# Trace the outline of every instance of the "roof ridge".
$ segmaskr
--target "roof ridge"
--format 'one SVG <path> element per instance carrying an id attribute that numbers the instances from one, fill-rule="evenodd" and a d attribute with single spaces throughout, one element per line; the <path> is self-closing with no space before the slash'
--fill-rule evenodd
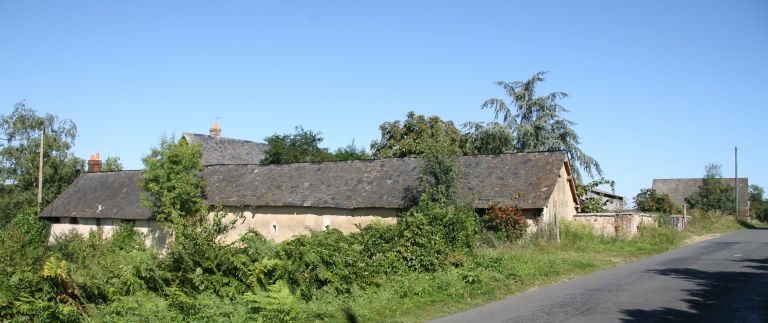
<path id="1" fill-rule="evenodd" d="M 362 162 L 371 162 L 393 160 L 420 160 L 424 157 L 407 156 L 409 157 L 392 157 L 368 159 L 342 160 L 319 161 L 284 163 L 263 164 L 257 163 L 222 163 L 205 165 L 205 167 L 218 166 L 250 166 L 254 165 L 263 166 L 286 165 L 294 165 L 299 164 L 303 165 L 310 164 L 330 164 Z M 521 152 L 516 152 L 493 154 L 483 154 L 469 155 L 455 156 L 461 158 L 486 157 L 509 156 L 514 155 L 541 154 L 564 153 L 566 152 L 563 150 L 555 150 L 551 151 Z"/>
<path id="2" fill-rule="evenodd" d="M 226 140 L 235 141 L 246 142 L 251 143 L 262 144 L 266 145 L 266 143 L 262 142 L 243 139 L 227 137 L 214 137 L 210 135 L 190 132 L 182 132 L 182 136 L 188 135 L 193 136 L 205 137 L 207 139 Z"/>

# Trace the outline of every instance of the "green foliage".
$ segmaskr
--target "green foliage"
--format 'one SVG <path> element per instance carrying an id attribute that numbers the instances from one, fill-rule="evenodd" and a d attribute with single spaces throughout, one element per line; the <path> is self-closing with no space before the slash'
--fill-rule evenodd
<path id="1" fill-rule="evenodd" d="M 118 156 L 111 156 L 106 159 L 102 167 L 102 171 L 105 172 L 110 172 L 121 171 L 123 170 L 123 166 Z"/>
<path id="2" fill-rule="evenodd" d="M 490 204 L 482 219 L 484 228 L 487 230 L 500 233 L 503 238 L 507 241 L 516 241 L 524 238 L 527 233 L 528 224 L 522 211 L 510 203 L 504 203 L 499 201 L 495 201 Z"/>
<path id="3" fill-rule="evenodd" d="M 319 145 L 323 140 L 320 132 L 314 132 L 310 130 L 306 130 L 300 126 L 296 126 L 294 134 L 285 134 L 281 135 L 277 134 L 264 138 L 268 145 L 265 151 L 265 157 L 259 162 L 262 164 L 278 164 L 308 162 L 318 162 L 335 160 L 333 154 L 329 152 L 327 148 L 320 148 Z"/>
<path id="4" fill-rule="evenodd" d="M 131 322 L 135 323 L 158 322 L 179 322 L 184 321 L 184 316 L 170 307 L 168 301 L 161 296 L 148 291 L 142 291 L 132 295 L 118 297 L 114 299 L 109 303 L 97 306 L 91 317 L 96 322 Z"/>
<path id="5" fill-rule="evenodd" d="M 468 205 L 456 203 L 442 203 L 429 200 L 427 194 L 417 205 L 403 214 L 397 224 L 400 228 L 398 235 L 398 244 L 394 248 L 404 260 L 407 267 L 417 271 L 434 271 L 451 264 L 458 264 L 463 256 L 474 252 L 477 245 L 477 236 L 480 230 L 479 218 L 472 208 Z"/>
<path id="6" fill-rule="evenodd" d="M 660 212 L 666 214 L 670 214 L 675 210 L 675 206 L 671 200 L 671 197 L 665 193 L 659 193 L 654 189 L 642 189 L 634 198 L 634 203 L 638 210 L 644 212 Z"/>
<path id="7" fill-rule="evenodd" d="M 337 161 L 356 160 L 364 160 L 373 158 L 368 154 L 364 147 L 356 147 L 354 140 L 350 144 L 344 147 L 339 148 L 333 152 L 333 160 Z"/>
<path id="8" fill-rule="evenodd" d="M 468 131 L 462 134 L 462 138 L 461 144 L 464 155 L 497 154 L 515 152 L 515 140 L 514 135 L 509 127 L 495 122 L 482 123 L 476 122 L 469 122 L 464 124 L 464 128 Z"/>
<path id="9" fill-rule="evenodd" d="M 754 184 L 749 186 L 749 191 L 750 211 L 752 216 L 759 220 L 764 222 L 768 221 L 768 202 L 764 198 L 764 188 Z"/>
<path id="10" fill-rule="evenodd" d="M 595 180 L 585 184 L 576 184 L 576 189 L 577 195 L 580 201 L 581 212 L 586 213 L 596 213 L 605 212 L 608 201 L 596 196 L 589 196 L 591 191 L 601 185 L 609 185 L 613 193 L 615 190 L 615 181 L 602 178 L 601 179 Z"/>
<path id="11" fill-rule="evenodd" d="M 225 244 L 218 238 L 231 229 L 237 219 L 225 220 L 222 212 L 216 212 L 212 218 L 196 223 L 186 222 L 176 226 L 174 230 L 174 241 L 163 260 L 163 265 L 168 274 L 168 283 L 182 292 L 190 295 L 206 291 L 211 291 L 222 297 L 232 297 L 239 295 L 248 290 L 246 270 L 261 256 L 262 250 L 246 250 L 234 244 Z M 253 239 L 252 234 L 245 239 Z"/>
<path id="12" fill-rule="evenodd" d="M 205 183 L 200 174 L 203 169 L 202 160 L 202 152 L 199 144 L 190 145 L 183 138 L 177 142 L 174 137 L 162 137 L 158 148 L 152 148 L 151 153 L 142 159 L 145 167 L 140 185 L 150 196 L 142 196 L 142 204 L 152 209 L 155 216 L 159 222 L 168 224 L 181 223 L 187 224 L 190 219 L 192 225 L 203 222 L 207 213 L 207 204 L 204 198 Z"/>
<path id="13" fill-rule="evenodd" d="M 536 88 L 537 84 L 544 81 L 545 72 L 538 72 L 526 81 L 505 82 L 501 81 L 495 83 L 502 88 L 510 98 L 510 104 L 501 99 L 492 98 L 485 101 L 481 107 L 493 109 L 495 114 L 494 121 L 501 121 L 506 129 L 510 129 L 514 139 L 514 151 L 523 152 L 562 150 L 567 152 L 571 161 L 585 171 L 591 177 L 603 175 L 598 161 L 586 154 L 579 148 L 580 140 L 573 128 L 575 123 L 560 116 L 569 111 L 557 102 L 569 95 L 563 92 L 553 92 L 543 96 L 536 96 Z M 581 183 L 581 173 L 578 167 L 573 169 L 577 181 Z"/>
<path id="14" fill-rule="evenodd" d="M 366 261 L 361 258 L 362 247 L 358 244 L 349 243 L 350 238 L 334 228 L 326 231 L 315 231 L 308 235 L 301 235 L 278 246 L 279 257 L 284 261 L 280 269 L 282 273 L 281 277 L 305 299 L 312 299 L 319 293 L 333 293 L 340 294 L 347 293 L 358 283 L 365 283 L 365 277 Z"/>
<path id="15" fill-rule="evenodd" d="M 456 156 L 461 156 L 461 134 L 451 121 L 444 121 L 437 116 L 426 117 L 422 115 L 416 115 L 413 111 L 409 111 L 404 122 L 399 121 L 385 122 L 379 127 L 381 135 L 380 140 L 374 140 L 371 144 L 371 152 L 374 158 L 411 157 L 423 156 L 431 151 L 442 151 L 445 155 Z"/>
<path id="16" fill-rule="evenodd" d="M 299 311 L 299 302 L 291 292 L 286 283 L 282 281 L 279 281 L 272 285 L 268 286 L 266 291 L 250 292 L 245 293 L 243 298 L 256 313 L 257 322 L 295 322 Z"/>
<path id="17" fill-rule="evenodd" d="M 719 164 L 711 163 L 706 166 L 705 173 L 702 184 L 697 192 L 684 200 L 694 209 L 698 209 L 704 211 L 720 211 L 735 214 L 735 191 L 734 186 L 723 182 Z"/>
<path id="18" fill-rule="evenodd" d="M 12 317 L 32 319 L 39 316 L 54 317 L 66 316 L 62 308 L 48 304 L 43 301 L 45 282 L 40 272 L 43 263 L 48 255 L 44 245 L 47 239 L 48 227 L 44 222 L 38 219 L 34 208 L 30 208 L 16 214 L 9 224 L 0 229 L 0 263 L 4 264 L 0 268 L 0 292 L 0 320 L 4 321 Z M 39 314 L 42 312 L 49 313 L 44 315 Z"/>
<path id="19" fill-rule="evenodd" d="M 69 120 L 61 120 L 53 114 L 39 115 L 22 101 L 16 104 L 10 114 L 0 116 L 0 186 L 0 227 L 8 222 L 17 211 L 36 205 L 40 146 L 40 137 L 43 130 L 45 134 L 43 152 L 43 182 L 44 186 L 41 207 L 45 207 L 49 203 L 77 178 L 84 169 L 83 159 L 75 157 L 71 151 L 77 132 L 75 124 Z"/>

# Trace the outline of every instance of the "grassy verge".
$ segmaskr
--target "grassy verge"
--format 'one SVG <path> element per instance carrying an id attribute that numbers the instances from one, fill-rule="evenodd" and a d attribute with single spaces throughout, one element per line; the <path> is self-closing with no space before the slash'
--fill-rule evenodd
<path id="1" fill-rule="evenodd" d="M 422 273 L 383 278 L 376 287 L 365 290 L 357 290 L 347 295 L 321 298 L 311 301 L 302 306 L 300 317 L 307 321 L 347 321 L 352 317 L 365 322 L 407 322 L 428 320 L 464 310 L 534 288 L 579 276 L 668 250 L 682 245 L 684 241 L 692 236 L 733 231 L 743 228 L 738 222 L 721 217 L 697 217 L 697 221 L 692 221 L 687 232 L 679 232 L 666 228 L 641 228 L 637 237 L 633 241 L 593 235 L 589 227 L 572 223 L 563 226 L 561 233 L 562 243 L 555 243 L 536 238 L 523 242 L 511 244 L 500 244 L 488 243 L 465 266 L 432 273 Z"/>

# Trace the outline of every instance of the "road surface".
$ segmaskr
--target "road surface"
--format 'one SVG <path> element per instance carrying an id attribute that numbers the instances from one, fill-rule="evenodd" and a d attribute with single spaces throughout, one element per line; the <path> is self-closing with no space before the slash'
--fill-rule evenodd
<path id="1" fill-rule="evenodd" d="M 657 322 L 768 322 L 768 230 L 752 229 L 744 230 L 701 242 L 561 283 L 534 290 L 435 321 L 440 322 Z"/>

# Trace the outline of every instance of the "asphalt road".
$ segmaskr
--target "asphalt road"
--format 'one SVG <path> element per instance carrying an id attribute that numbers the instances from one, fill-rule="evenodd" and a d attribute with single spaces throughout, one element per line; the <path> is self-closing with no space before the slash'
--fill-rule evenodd
<path id="1" fill-rule="evenodd" d="M 520 294 L 439 320 L 434 322 L 677 322 L 768 322 L 768 230 L 744 230 L 694 244 L 610 269 Z"/>

